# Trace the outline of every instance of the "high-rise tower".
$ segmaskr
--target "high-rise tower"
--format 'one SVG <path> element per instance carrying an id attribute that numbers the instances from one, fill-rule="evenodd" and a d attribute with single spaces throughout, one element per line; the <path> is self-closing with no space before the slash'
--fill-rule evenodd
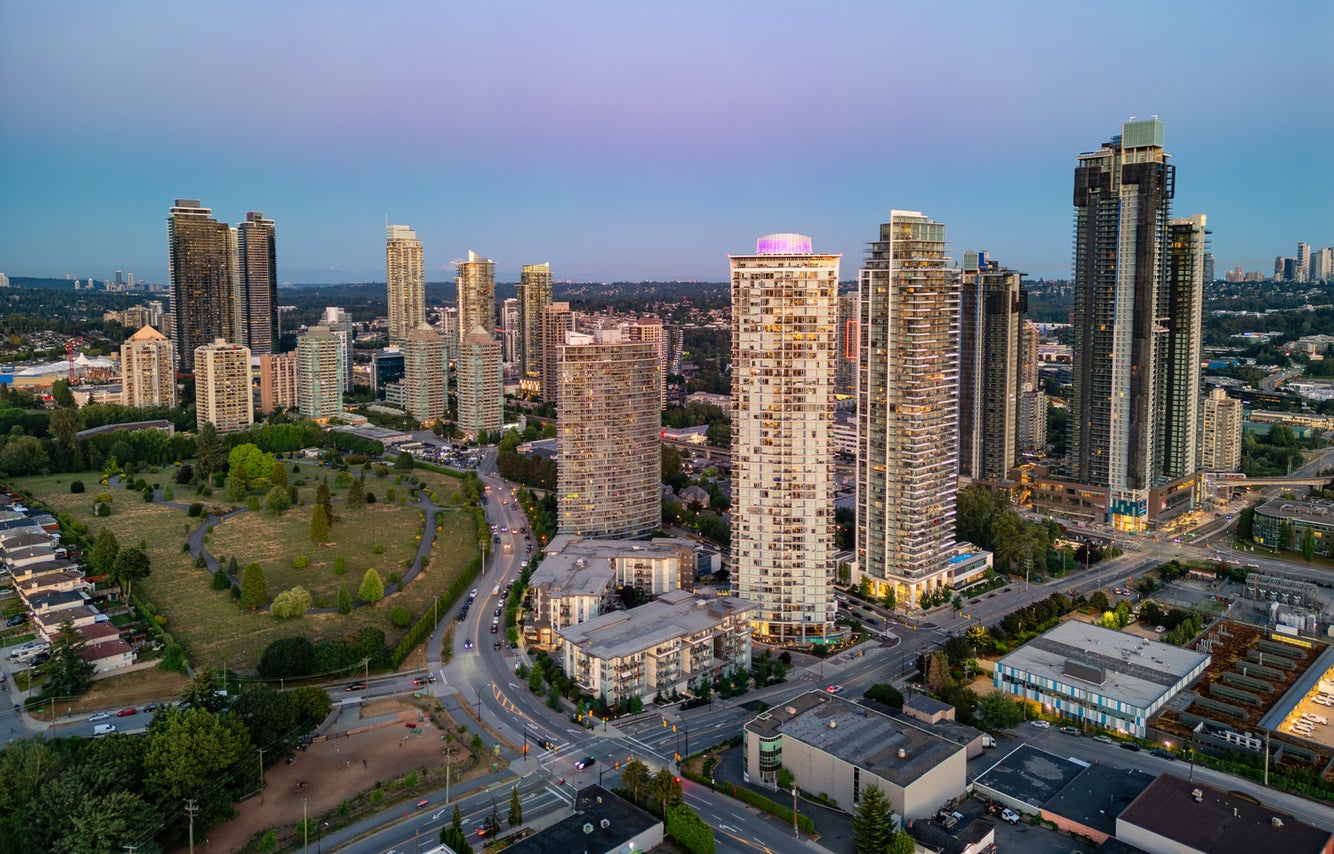
<path id="1" fill-rule="evenodd" d="M 236 311 L 238 321 L 237 340 L 249 348 L 254 356 L 277 352 L 279 340 L 277 305 L 277 287 L 275 225 L 274 220 L 264 218 L 263 212 L 247 212 L 246 219 L 237 226 Z"/>
<path id="2" fill-rule="evenodd" d="M 732 305 L 733 461 L 732 593 L 758 604 L 751 627 L 758 636 L 778 642 L 827 642 L 834 634 L 835 603 L 832 594 L 834 542 L 833 511 L 833 395 L 839 255 L 813 253 L 809 236 L 778 233 L 759 238 L 755 254 L 730 256 Z"/>
<path id="3" fill-rule="evenodd" d="M 408 334 L 425 320 L 424 273 L 424 259 L 422 245 L 411 228 L 404 225 L 389 225 L 386 230 L 387 283 L 389 333 L 390 344 L 400 344 L 406 340 Z"/>
<path id="4" fill-rule="evenodd" d="M 429 423 L 444 417 L 447 407 L 448 351 L 444 340 L 429 324 L 423 323 L 410 333 L 404 347 L 404 373 L 402 383 L 404 407 L 421 423 Z"/>
<path id="5" fill-rule="evenodd" d="M 658 387 L 659 409 L 666 408 L 666 367 L 668 354 L 667 349 L 668 342 L 664 334 L 664 328 L 660 319 L 649 317 L 638 317 L 622 325 L 621 330 L 623 336 L 629 341 L 651 343 L 658 350 L 660 367 L 657 375 Z"/>
<path id="6" fill-rule="evenodd" d="M 458 262 L 457 271 L 457 306 L 459 314 L 459 326 L 461 335 L 468 335 L 479 326 L 489 334 L 494 334 L 496 327 L 496 309 L 494 283 L 495 263 L 469 249 L 467 260 Z"/>
<path id="7" fill-rule="evenodd" d="M 343 374 L 343 358 L 338 339 L 327 326 L 313 326 L 299 337 L 297 345 L 297 391 L 299 412 L 303 417 L 313 419 L 326 419 L 342 412 Z"/>
<path id="8" fill-rule="evenodd" d="M 542 323 L 546 308 L 552 302 L 552 277 L 549 263 L 522 266 L 518 289 L 519 311 L 521 377 L 539 377 L 542 369 Z"/>
<path id="9" fill-rule="evenodd" d="M 167 218 L 172 307 L 174 328 L 172 337 L 182 369 L 192 371 L 195 350 L 218 339 L 235 342 L 233 278 L 228 225 L 212 218 L 210 209 L 201 206 L 199 200 L 177 199 Z"/>
<path id="10" fill-rule="evenodd" d="M 486 329 L 476 325 L 471 332 L 463 337 L 456 362 L 457 368 L 458 428 L 466 434 L 475 435 L 482 431 L 495 431 L 500 429 L 502 421 L 502 373 L 499 341 Z"/>
<path id="11" fill-rule="evenodd" d="M 1206 216 L 1201 214 L 1186 218 L 1170 219 L 1168 227 L 1168 256 L 1167 275 L 1159 295 L 1157 327 L 1159 331 L 1156 376 L 1158 384 L 1156 414 L 1160 419 L 1155 483 L 1190 477 L 1197 471 L 1198 459 L 1202 335 L 1203 263 L 1207 243 Z"/>
<path id="12" fill-rule="evenodd" d="M 175 407 L 177 399 L 175 376 L 175 356 L 173 344 L 167 337 L 147 324 L 121 344 L 121 359 L 123 394 L 123 405 L 130 407 Z"/>
<path id="13" fill-rule="evenodd" d="M 251 386 L 250 353 L 246 347 L 216 338 L 212 343 L 199 346 L 194 353 L 195 391 L 198 425 L 213 423 L 219 433 L 224 433 L 248 428 L 253 422 L 253 399 Z"/>
<path id="14" fill-rule="evenodd" d="M 1121 132 L 1097 151 L 1080 155 L 1074 182 L 1075 211 L 1073 377 L 1067 441 L 1070 473 L 1077 483 L 1107 490 L 1107 522 L 1120 530 L 1139 531 L 1147 527 L 1149 496 L 1160 468 L 1163 419 L 1158 412 L 1162 402 L 1159 376 L 1160 317 L 1169 262 L 1168 225 L 1176 171 L 1163 147 L 1164 125 L 1157 118 L 1124 123 Z"/>
<path id="15" fill-rule="evenodd" d="M 570 332 L 557 348 L 560 377 L 558 411 L 557 451 L 559 532 L 594 537 L 634 537 L 648 534 L 661 526 L 661 457 L 659 388 L 661 354 L 658 342 L 625 340 L 617 329 L 599 329 L 592 335 Z"/>
<path id="16" fill-rule="evenodd" d="M 340 307 L 325 307 L 321 325 L 327 326 L 338 340 L 340 349 L 343 359 L 343 373 L 344 391 L 350 390 L 353 384 L 353 353 L 355 338 L 352 322 L 346 312 Z"/>
<path id="17" fill-rule="evenodd" d="M 501 306 L 501 333 L 503 345 L 503 360 L 516 366 L 516 371 L 520 360 L 521 344 L 519 322 L 519 302 L 517 298 L 509 298 L 504 300 Z"/>
<path id="18" fill-rule="evenodd" d="M 860 290 L 856 549 L 859 569 L 880 596 L 889 590 L 908 608 L 916 608 L 923 594 L 942 591 L 950 580 L 948 560 L 954 555 L 959 433 L 958 423 L 960 290 L 958 275 L 946 255 L 945 226 L 917 212 L 895 210 L 880 228 L 858 280 Z"/>
<path id="19" fill-rule="evenodd" d="M 1243 408 L 1242 401 L 1229 397 L 1225 389 L 1213 387 L 1203 401 L 1201 420 L 1200 464 L 1202 471 L 1231 473 L 1240 471 Z"/>
<path id="20" fill-rule="evenodd" d="M 574 329 L 574 317 L 568 302 L 553 302 L 547 304 L 542 316 L 541 375 L 541 394 L 544 401 L 559 403 L 559 376 L 556 347 L 565 340 L 565 334 Z"/>
<path id="21" fill-rule="evenodd" d="M 999 482 L 1005 479 L 1017 456 L 1017 424 L 1018 378 L 1021 362 L 1021 317 L 1026 308 L 1026 295 L 1020 286 L 1021 274 L 1000 266 L 981 252 L 965 252 L 962 271 L 959 373 L 959 475 L 978 481 Z"/>

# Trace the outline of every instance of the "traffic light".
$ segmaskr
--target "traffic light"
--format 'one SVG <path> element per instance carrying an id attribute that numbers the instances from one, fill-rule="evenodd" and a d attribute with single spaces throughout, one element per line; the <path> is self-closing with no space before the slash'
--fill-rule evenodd
<path id="1" fill-rule="evenodd" d="M 620 762 L 616 761 L 614 764 L 614 768 L 615 770 L 619 770 L 620 766 Z"/>
<path id="2" fill-rule="evenodd" d="M 668 721 L 664 718 L 663 717 L 662 722 L 663 728 L 666 728 L 668 725 Z"/>
<path id="3" fill-rule="evenodd" d="M 674 754 L 674 761 L 679 762 L 681 757 L 679 752 L 675 753 Z"/>
<path id="4" fill-rule="evenodd" d="M 677 732 L 677 725 L 673 724 L 672 727 L 673 734 Z"/>
<path id="5" fill-rule="evenodd" d="M 523 746 L 523 753 L 526 757 L 529 751 L 529 746 L 526 742 Z"/>

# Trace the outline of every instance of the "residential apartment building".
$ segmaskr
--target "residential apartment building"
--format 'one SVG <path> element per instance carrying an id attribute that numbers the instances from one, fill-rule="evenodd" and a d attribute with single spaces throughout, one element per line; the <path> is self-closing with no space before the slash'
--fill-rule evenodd
<path id="1" fill-rule="evenodd" d="M 566 333 L 574 330 L 574 316 L 568 302 L 552 302 L 547 305 L 542 316 L 541 377 L 541 395 L 543 400 L 555 403 L 559 401 L 559 391 L 560 383 L 558 365 L 558 347 L 564 343 Z"/>
<path id="2" fill-rule="evenodd" d="M 424 258 L 422 246 L 413 229 L 404 225 L 388 225 L 386 231 L 386 252 L 389 340 L 391 344 L 401 344 L 410 332 L 425 320 L 424 271 Z"/>
<path id="3" fill-rule="evenodd" d="M 320 324 L 329 328 L 331 332 L 338 340 L 340 352 L 343 358 L 343 365 L 344 391 L 350 390 L 353 384 L 353 375 L 354 361 L 353 356 L 355 337 L 355 331 L 351 320 L 345 311 L 340 307 L 326 307 L 323 315 Z"/>
<path id="4" fill-rule="evenodd" d="M 1004 481 L 1017 456 L 1019 374 L 1021 359 L 1021 318 L 1026 309 L 1026 294 L 1020 286 L 1021 274 L 988 259 L 985 252 L 965 252 L 962 273 L 959 375 L 959 475 L 978 481 L 997 483 Z"/>
<path id="5" fill-rule="evenodd" d="M 493 261 L 469 249 L 467 259 L 457 264 L 457 305 L 461 334 L 467 335 L 478 326 L 492 336 L 496 329 L 496 309 L 494 280 L 495 266 Z"/>
<path id="6" fill-rule="evenodd" d="M 343 357 L 337 338 L 327 326 L 313 326 L 297 339 L 297 379 L 298 407 L 302 417 L 314 420 L 323 420 L 342 413 L 343 375 Z"/>
<path id="7" fill-rule="evenodd" d="M 253 356 L 277 352 L 279 333 L 277 305 L 276 236 L 274 220 L 265 218 L 262 212 L 251 211 L 235 230 L 237 243 L 237 262 L 234 268 L 235 284 L 236 340 L 250 349 Z"/>
<path id="8" fill-rule="evenodd" d="M 749 670 L 751 659 L 750 619 L 756 605 L 735 597 L 697 596 L 679 589 L 663 595 L 652 602 L 630 610 L 611 612 L 560 630 L 563 669 L 582 690 L 614 704 L 637 698 L 646 703 L 658 697 L 676 697 L 693 689 L 704 679 Z"/>
<path id="9" fill-rule="evenodd" d="M 172 334 L 181 368 L 186 371 L 193 370 L 193 359 L 197 349 L 217 339 L 235 341 L 232 242 L 227 225 L 214 219 L 209 208 L 202 207 L 198 200 L 176 199 L 167 219 L 172 314 L 174 327 Z"/>
<path id="10" fill-rule="evenodd" d="M 477 325 L 463 338 L 457 363 L 458 428 L 466 435 L 476 436 L 480 431 L 499 431 L 502 421 L 502 369 L 499 343 L 489 331 Z"/>
<path id="11" fill-rule="evenodd" d="M 298 387 L 297 352 L 278 354 L 267 354 L 259 356 L 260 413 L 267 414 L 279 409 L 294 409 L 299 406 Z"/>
<path id="12" fill-rule="evenodd" d="M 668 343 L 661 321 L 655 318 L 639 317 L 622 324 L 620 330 L 623 338 L 629 341 L 649 343 L 655 347 L 658 354 L 658 387 L 659 409 L 666 408 L 666 375 L 668 359 Z"/>
<path id="13" fill-rule="evenodd" d="M 858 308 L 860 297 L 859 291 L 846 292 L 838 295 L 838 347 L 836 355 L 835 386 L 835 393 L 840 399 L 853 397 L 856 390 L 858 359 L 857 354 L 859 313 Z"/>
<path id="14" fill-rule="evenodd" d="M 1207 243 L 1206 216 L 1198 214 L 1191 217 L 1169 219 L 1167 276 L 1160 296 L 1157 382 L 1160 419 L 1158 461 L 1155 482 L 1193 478 L 1198 470 L 1203 288 L 1204 283 L 1203 264 Z"/>
<path id="15" fill-rule="evenodd" d="M 409 334 L 404 345 L 403 405 L 418 422 L 428 424 L 445 417 L 448 406 L 447 384 L 448 378 L 448 352 L 444 340 L 430 325 L 423 322 Z"/>
<path id="16" fill-rule="evenodd" d="M 241 345 L 230 343 L 220 338 L 208 344 L 197 347 L 193 355 L 197 417 L 197 424 L 213 423 L 220 434 L 247 428 L 254 422 L 249 350 Z"/>
<path id="17" fill-rule="evenodd" d="M 1229 397 L 1224 388 L 1212 388 L 1202 403 L 1200 451 L 1200 470 L 1208 472 L 1239 472 L 1241 465 L 1241 450 L 1243 405 L 1242 401 Z"/>
<path id="18" fill-rule="evenodd" d="M 834 572 L 833 483 L 834 360 L 837 343 L 837 291 L 840 255 L 814 253 L 809 236 L 775 233 L 758 239 L 755 254 L 731 256 L 733 416 L 732 593 L 757 605 L 751 614 L 753 631 L 766 641 L 778 643 L 826 643 L 835 637 L 835 604 L 831 587 Z"/>
<path id="19" fill-rule="evenodd" d="M 568 331 L 565 342 L 557 348 L 560 383 L 557 411 L 558 520 L 560 533 L 597 537 L 630 537 L 646 535 L 661 526 L 661 341 L 625 341 L 617 329 L 607 328 L 588 335 Z"/>
<path id="20" fill-rule="evenodd" d="M 176 361 L 173 342 L 151 326 L 145 325 L 121 345 L 121 361 L 123 405 L 131 407 L 172 407 L 176 405 L 177 395 L 175 371 Z"/>
<path id="21" fill-rule="evenodd" d="M 858 576 L 869 578 L 878 596 L 891 591 L 905 607 L 916 608 L 923 594 L 943 589 L 950 582 L 949 561 L 954 555 L 959 433 L 959 358 L 960 284 L 945 252 L 945 226 L 918 212 L 895 210 L 881 228 L 859 277 L 860 287 L 856 556 Z"/>
<path id="22" fill-rule="evenodd" d="M 508 364 L 518 365 L 520 346 L 519 311 L 519 304 L 517 298 L 510 298 L 504 300 L 501 306 L 501 317 L 500 332 L 502 340 L 502 353 L 503 361 Z"/>
<path id="23" fill-rule="evenodd" d="M 552 301 L 552 278 L 550 264 L 545 262 L 540 264 L 523 265 L 518 286 L 521 377 L 540 377 L 543 365 L 543 320 L 547 307 Z"/>

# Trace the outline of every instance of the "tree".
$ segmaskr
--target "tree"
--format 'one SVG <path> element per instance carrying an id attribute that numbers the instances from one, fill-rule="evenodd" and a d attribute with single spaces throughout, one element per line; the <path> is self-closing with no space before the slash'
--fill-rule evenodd
<path id="1" fill-rule="evenodd" d="M 879 683 L 871 686 L 864 692 L 864 697 L 895 708 L 902 708 L 904 700 L 901 692 L 892 685 L 887 683 Z"/>
<path id="2" fill-rule="evenodd" d="M 359 508 L 365 506 L 366 500 L 364 485 L 364 474 L 363 476 L 353 479 L 349 485 L 345 501 L 346 505 L 350 508 Z"/>
<path id="3" fill-rule="evenodd" d="M 312 543 L 323 543 L 329 541 L 329 521 L 324 504 L 316 504 L 313 509 L 310 526 L 310 538 Z"/>
<path id="4" fill-rule="evenodd" d="M 1245 508 L 1238 514 L 1237 523 L 1237 535 L 1239 539 L 1248 541 L 1253 539 L 1254 529 L 1254 521 L 1255 507 L 1253 505 Z"/>
<path id="5" fill-rule="evenodd" d="M 900 830 L 893 833 L 885 850 L 886 854 L 913 854 L 916 849 L 914 838 L 905 830 Z"/>
<path id="6" fill-rule="evenodd" d="M 878 786 L 871 785 L 862 789 L 857 811 L 853 818 L 852 842 L 858 854 L 880 854 L 887 850 L 894 832 L 891 807 L 888 800 Z"/>
<path id="7" fill-rule="evenodd" d="M 640 791 L 647 791 L 650 779 L 649 769 L 643 761 L 636 759 L 631 759 L 622 770 L 621 781 L 622 785 L 632 793 L 632 799 L 636 804 L 640 804 Z"/>
<path id="8" fill-rule="evenodd" d="M 317 486 L 315 503 L 324 507 L 326 517 L 330 526 L 338 520 L 333 511 L 331 497 L 326 478 Z"/>
<path id="9" fill-rule="evenodd" d="M 345 580 L 341 582 L 338 595 L 338 603 L 337 608 L 339 614 L 344 615 L 349 614 L 352 610 L 352 600 Z"/>
<path id="10" fill-rule="evenodd" d="M 439 839 L 440 843 L 458 854 L 472 854 L 473 850 L 467 841 L 467 837 L 460 828 L 450 824 L 442 828 Z M 459 813 L 459 806 L 455 804 L 455 813 Z"/>
<path id="11" fill-rule="evenodd" d="M 262 567 L 257 563 L 249 563 L 244 569 L 241 579 L 241 606 L 249 610 L 255 610 L 268 602 L 267 584 Z"/>
<path id="12" fill-rule="evenodd" d="M 365 573 L 358 592 L 358 598 L 371 603 L 377 602 L 384 597 L 384 585 L 381 577 L 376 569 L 370 568 Z"/>
<path id="13" fill-rule="evenodd" d="M 59 407 L 66 408 L 72 408 L 76 405 L 68 380 L 61 379 L 54 382 L 52 386 L 52 396 L 55 402 Z"/>
<path id="14" fill-rule="evenodd" d="M 249 687 L 237 698 L 230 711 L 241 719 L 250 734 L 251 741 L 257 746 L 267 749 L 271 747 L 284 747 L 291 743 L 299 731 L 300 715 L 297 702 L 291 694 L 282 692 L 271 686 L 262 684 Z"/>
<path id="15" fill-rule="evenodd" d="M 946 689 L 954 684 L 950 670 L 949 661 L 944 651 L 938 650 L 929 655 L 927 666 L 927 671 L 925 675 L 927 689 L 932 693 L 938 696 Z"/>
<path id="16" fill-rule="evenodd" d="M 197 799 L 200 810 L 196 818 L 206 827 L 231 814 L 232 793 L 218 781 L 231 779 L 233 769 L 250 751 L 250 737 L 241 720 L 233 715 L 216 713 L 204 708 L 193 707 L 188 709 L 168 709 L 154 715 L 144 740 L 143 765 L 146 788 L 157 803 L 182 803 L 186 798 Z"/>
<path id="17" fill-rule="evenodd" d="M 979 698 L 980 716 L 981 722 L 986 728 L 996 730 L 1009 729 L 1019 725 L 1023 718 L 1023 707 L 1021 702 L 1000 691 L 993 691 Z"/>
<path id="18" fill-rule="evenodd" d="M 682 802 L 683 795 L 681 783 L 665 766 L 650 778 L 647 788 L 647 792 L 651 802 L 655 805 L 660 805 L 661 815 L 665 816 L 668 805 Z"/>
<path id="19" fill-rule="evenodd" d="M 208 670 L 199 670 L 194 678 L 188 683 L 181 696 L 181 703 L 188 704 L 192 708 L 204 709 L 213 712 L 221 712 L 226 703 L 226 698 L 219 694 L 220 687 L 215 672 Z"/>
<path id="20" fill-rule="evenodd" d="M 258 671 L 261 676 L 272 678 L 291 678 L 309 675 L 312 671 L 315 657 L 315 649 L 311 641 L 302 635 L 277 639 L 265 648 L 258 665 Z"/>
<path id="21" fill-rule="evenodd" d="M 461 811 L 459 806 L 456 802 L 451 819 L 451 826 L 457 830 L 462 830 L 462 820 Z M 452 741 L 452 733 L 447 737 Z"/>
<path id="22" fill-rule="evenodd" d="M 1102 590 L 1097 590 L 1088 598 L 1088 605 L 1092 608 L 1099 612 L 1104 612 L 1109 610 L 1111 606 L 1107 596 Z"/>
<path id="23" fill-rule="evenodd" d="M 1301 551 L 1306 561 L 1309 562 L 1313 559 L 1316 551 L 1316 540 L 1312 528 L 1308 527 L 1304 533 L 1301 542 Z"/>
<path id="24" fill-rule="evenodd" d="M 284 486 L 275 485 L 267 492 L 265 500 L 265 508 L 268 513 L 275 516 L 281 515 L 290 508 L 291 504 L 290 497 L 288 490 Z"/>
<path id="25" fill-rule="evenodd" d="M 72 697 L 83 693 L 91 685 L 94 665 L 81 656 L 87 644 L 70 619 L 66 618 L 61 622 L 57 636 L 51 648 L 51 657 L 48 667 L 48 676 L 43 692 L 53 697 Z"/>
<path id="26" fill-rule="evenodd" d="M 134 581 L 148 577 L 151 573 L 151 560 L 145 552 L 135 547 L 129 547 L 120 551 L 114 562 L 111 575 L 123 589 L 127 597 L 132 595 L 132 585 Z"/>
<path id="27" fill-rule="evenodd" d="M 522 810 L 517 785 L 511 789 L 511 795 L 507 819 L 509 827 L 517 827 L 523 823 Z"/>
<path id="28" fill-rule="evenodd" d="M 256 445 L 252 443 L 245 443 L 236 446 L 232 449 L 228 457 L 229 472 L 238 473 L 244 478 L 248 489 L 251 482 L 262 478 L 267 479 L 271 476 L 275 465 L 273 455 L 263 451 Z"/>
<path id="29" fill-rule="evenodd" d="M 244 498 L 249 488 L 249 483 L 242 468 L 234 468 L 228 473 L 226 481 L 226 494 L 229 501 L 238 502 Z"/>
<path id="30" fill-rule="evenodd" d="M 196 466 L 202 481 L 207 482 L 214 472 L 220 470 L 224 462 L 222 441 L 213 422 L 206 422 L 199 428 L 196 440 Z"/>
<path id="31" fill-rule="evenodd" d="M 82 420 L 77 409 L 58 409 L 51 412 L 48 424 L 48 432 L 62 447 L 71 448 L 75 443 L 75 434 L 83 428 Z"/>
<path id="32" fill-rule="evenodd" d="M 1280 524 L 1279 535 L 1279 548 L 1283 550 L 1291 550 L 1293 546 L 1294 534 L 1294 529 L 1290 522 L 1285 520 Z"/>
<path id="33" fill-rule="evenodd" d="M 49 458 L 40 440 L 34 437 L 24 435 L 10 439 L 0 451 L 0 470 L 12 476 L 20 476 L 40 473 L 49 466 Z M 14 429 L 21 429 L 16 425 Z"/>
<path id="34" fill-rule="evenodd" d="M 271 468 L 270 479 L 274 486 L 281 487 L 285 490 L 289 483 L 287 469 L 281 461 L 275 459 Z"/>
<path id="35" fill-rule="evenodd" d="M 394 467 L 395 471 L 403 472 L 412 471 L 415 464 L 411 454 L 404 450 L 398 454 L 395 460 Z"/>
<path id="36" fill-rule="evenodd" d="M 312 595 L 303 587 L 298 585 L 283 591 L 276 596 L 270 606 L 270 616 L 279 619 L 303 616 L 313 605 Z"/>
<path id="37" fill-rule="evenodd" d="M 114 532 L 108 528 L 103 528 L 98 534 L 88 554 L 89 569 L 92 575 L 108 576 L 112 574 L 115 562 L 120 550 L 117 538 Z"/>
<path id="38" fill-rule="evenodd" d="M 298 722 L 305 726 L 317 723 L 325 719 L 331 710 L 332 702 L 327 692 L 319 686 L 302 686 L 288 692 L 295 702 L 298 715 Z"/>

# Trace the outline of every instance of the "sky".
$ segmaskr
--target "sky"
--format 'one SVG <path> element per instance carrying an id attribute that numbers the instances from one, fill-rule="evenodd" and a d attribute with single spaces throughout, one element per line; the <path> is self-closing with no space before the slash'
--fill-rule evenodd
<path id="1" fill-rule="evenodd" d="M 549 261 L 557 280 L 727 279 L 727 255 L 751 253 L 758 235 L 776 232 L 808 233 L 817 251 L 842 253 L 842 277 L 851 280 L 890 209 L 917 210 L 945 224 L 953 257 L 973 248 L 1034 277 L 1068 276 L 1072 239 L 1072 175 L 1079 153 L 1098 149 L 1130 117 L 1160 116 L 1178 172 L 1174 216 L 1207 213 L 1219 273 L 1236 265 L 1271 272 L 1275 255 L 1294 255 L 1297 241 L 1334 246 L 1334 49 L 1334 4 L 1326 0 L 1078 3 L 1046 2 L 590 2 L 203 3 L 127 2 L 0 3 L 0 273 L 110 278 L 118 268 L 150 281 L 167 280 L 166 215 L 175 198 L 197 198 L 230 224 L 256 209 L 277 221 L 279 278 L 291 282 L 384 281 L 384 219 L 414 227 L 423 243 L 429 281 L 452 279 L 455 261 L 472 249 L 495 260 L 501 279 L 512 279 L 522 264 Z"/>

